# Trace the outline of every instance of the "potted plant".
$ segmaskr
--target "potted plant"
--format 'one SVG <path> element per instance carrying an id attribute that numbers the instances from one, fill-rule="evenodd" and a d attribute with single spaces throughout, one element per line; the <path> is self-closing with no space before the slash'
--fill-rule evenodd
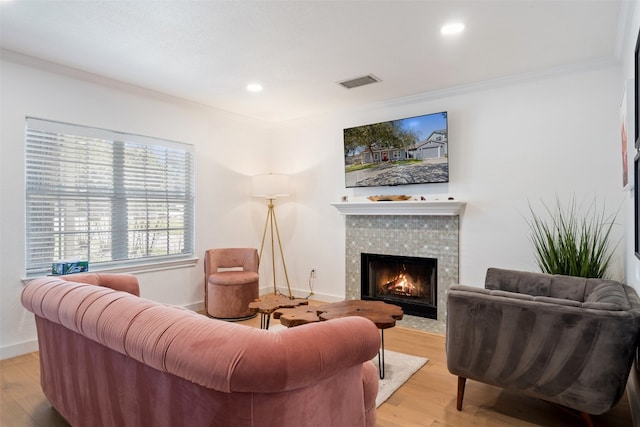
<path id="1" fill-rule="evenodd" d="M 597 209 L 595 200 L 582 214 L 576 207 L 575 198 L 564 208 L 557 196 L 554 210 L 543 202 L 548 218 L 536 214 L 530 204 L 529 206 L 533 218 L 529 221 L 531 231 L 530 239 L 536 252 L 536 261 L 544 273 L 593 278 L 604 278 L 612 259 L 615 248 L 619 242 L 612 246 L 610 241 L 611 233 L 617 213 L 607 216 L 604 209 Z"/>

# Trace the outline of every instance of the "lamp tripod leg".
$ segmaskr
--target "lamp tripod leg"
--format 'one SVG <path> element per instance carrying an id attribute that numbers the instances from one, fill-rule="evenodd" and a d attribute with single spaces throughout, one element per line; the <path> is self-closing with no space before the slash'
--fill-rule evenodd
<path id="1" fill-rule="evenodd" d="M 275 264 L 273 248 L 274 248 L 273 241 L 273 201 L 270 199 L 269 201 L 268 210 L 263 231 L 262 238 L 259 255 L 259 263 L 261 263 L 264 246 L 266 238 L 267 231 L 269 228 L 270 223 L 271 225 L 271 235 L 272 257 L 273 286 L 274 291 L 274 295 L 277 294 L 276 282 L 275 271 Z"/>
<path id="2" fill-rule="evenodd" d="M 266 238 L 267 230 L 270 229 L 271 239 L 271 244 L 273 285 L 274 295 L 277 295 L 276 277 L 275 248 L 275 238 L 277 238 L 280 255 L 287 285 L 288 293 L 289 298 L 293 299 L 287 270 L 278 226 L 274 208 L 273 199 L 269 199 L 268 211 L 264 226 L 262 238 L 259 255 L 259 262 L 262 262 L 262 255 Z M 274 232 L 274 227 L 275 229 L 275 235 Z"/>
<path id="3" fill-rule="evenodd" d="M 281 256 L 283 268 L 287 285 L 288 290 L 289 298 L 293 299 L 293 297 L 290 286 L 290 283 L 286 266 L 282 245 L 278 227 L 277 220 L 275 214 L 275 210 L 272 213 L 273 218 L 273 222 L 275 225 L 280 254 Z"/>
<path id="4" fill-rule="evenodd" d="M 276 285 L 277 281 L 276 278 L 275 257 L 274 234 L 273 232 L 275 216 L 274 215 L 274 209 L 273 204 L 270 200 L 269 209 L 270 226 L 271 240 L 272 266 L 273 282 L 274 291 L 274 295 L 277 294 L 277 289 Z"/>

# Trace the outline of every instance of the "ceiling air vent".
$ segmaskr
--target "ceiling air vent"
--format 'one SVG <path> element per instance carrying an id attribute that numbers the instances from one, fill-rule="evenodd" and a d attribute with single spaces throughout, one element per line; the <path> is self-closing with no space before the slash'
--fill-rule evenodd
<path id="1" fill-rule="evenodd" d="M 381 80 L 371 74 L 367 75 L 351 79 L 339 82 L 338 83 L 345 88 L 350 89 L 370 84 L 375 83 Z"/>

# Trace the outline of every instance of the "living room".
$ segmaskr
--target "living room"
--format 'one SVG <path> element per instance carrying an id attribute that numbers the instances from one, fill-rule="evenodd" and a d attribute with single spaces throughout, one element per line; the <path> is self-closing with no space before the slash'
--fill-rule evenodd
<path id="1" fill-rule="evenodd" d="M 167 95 L 6 49 L 0 56 L 2 97 L 0 229 L 0 357 L 4 359 L 37 350 L 35 324 L 19 300 L 25 278 L 24 171 L 24 141 L 25 117 L 35 117 L 180 141 L 195 145 L 195 259 L 178 268 L 135 272 L 140 281 L 142 296 L 154 300 L 200 310 L 203 305 L 203 251 L 215 247 L 259 247 L 267 208 L 265 200 L 251 196 L 251 176 L 271 172 L 289 175 L 293 184 L 291 194 L 275 202 L 291 285 L 296 295 L 307 296 L 310 270 L 315 269 L 314 295 L 320 301 L 338 301 L 345 296 L 345 217 L 331 205 L 346 195 L 351 202 L 379 194 L 404 194 L 429 200 L 453 198 L 466 204 L 460 219 L 459 282 L 481 287 L 488 267 L 538 271 L 529 237 L 530 205 L 538 211 L 544 203 L 553 204 L 556 196 L 589 204 L 594 198 L 618 216 L 613 238 L 620 241 L 610 275 L 640 289 L 640 263 L 634 255 L 633 192 L 633 136 L 634 50 L 640 23 L 640 7 L 634 2 L 615 2 L 614 25 L 605 32 L 614 41 L 605 56 L 510 74 L 430 91 L 415 91 L 386 101 L 371 101 L 284 120 L 263 120 Z M 345 188 L 344 177 L 343 128 L 442 111 L 449 112 L 449 183 L 380 188 Z M 623 109 L 627 116 L 630 185 L 623 188 L 620 128 Z M 261 276 L 261 292 L 270 289 L 269 272 Z M 175 73 L 182 73 L 190 80 L 189 70 L 172 63 Z M 385 74 L 365 68 L 360 73 L 379 73 L 384 85 Z M 621 104 L 625 93 L 631 109 Z M 375 90 L 375 85 L 354 90 Z M 303 102 L 314 104 L 313 97 Z"/>

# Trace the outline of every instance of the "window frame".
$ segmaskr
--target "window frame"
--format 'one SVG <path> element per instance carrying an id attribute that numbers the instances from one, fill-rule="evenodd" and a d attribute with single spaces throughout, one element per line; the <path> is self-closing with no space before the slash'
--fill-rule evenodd
<path id="1" fill-rule="evenodd" d="M 89 271 L 122 271 L 159 270 L 195 264 L 195 172 L 194 145 L 158 138 L 26 116 L 25 121 L 25 268 L 26 278 L 51 273 L 51 262 L 78 260 L 77 256 L 68 257 L 62 254 L 83 253 L 81 260 L 89 260 Z M 59 183 L 51 184 L 45 179 L 65 167 L 64 163 L 104 174 L 99 185 L 87 180 L 85 188 L 76 178 L 81 175 L 71 172 Z M 46 200 L 44 211 L 48 219 L 57 217 L 57 227 L 52 220 L 39 236 L 45 236 L 42 258 L 37 258 L 38 248 L 34 224 L 38 218 L 33 209 L 38 200 Z M 91 247 L 95 232 L 89 224 L 97 219 L 99 224 L 109 229 L 99 233 L 108 237 L 101 256 L 91 256 Z M 66 234 L 73 230 L 83 218 L 87 229 L 78 228 L 75 242 L 65 242 L 63 250 L 56 247 Z M 74 226 L 69 226 L 62 221 L 64 209 L 72 211 Z M 144 241 L 135 248 L 139 251 L 133 254 L 131 240 L 134 235 Z M 167 248 L 150 244 L 150 237 L 158 237 Z M 152 227 L 150 217 L 155 214 L 157 219 Z M 78 243 L 82 238 L 86 249 Z M 60 155 L 70 153 L 70 159 Z M 93 164 L 97 156 L 100 165 Z M 87 207 L 76 208 L 85 202 Z M 52 254 L 49 263 L 47 250 Z M 94 208 L 101 214 L 92 213 Z M 132 221 L 138 221 L 133 228 Z"/>

